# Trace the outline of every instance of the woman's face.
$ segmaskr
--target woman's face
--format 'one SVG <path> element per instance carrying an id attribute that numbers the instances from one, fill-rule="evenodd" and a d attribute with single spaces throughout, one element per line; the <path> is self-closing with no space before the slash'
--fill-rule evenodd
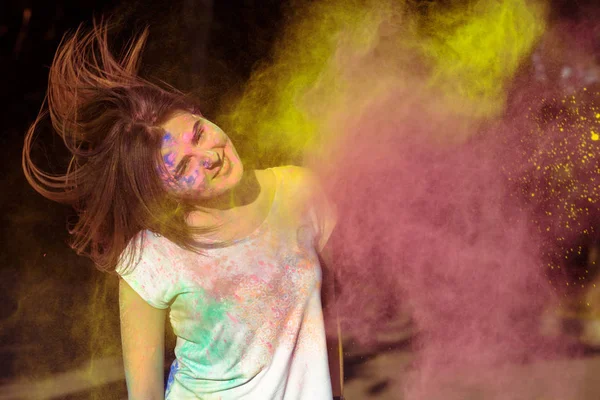
<path id="1" fill-rule="evenodd" d="M 233 188 L 240 182 L 243 172 L 243 165 L 230 139 L 218 126 L 199 116 L 188 113 L 182 112 L 176 114 L 161 126 L 165 129 L 161 150 L 162 156 L 167 173 L 163 178 L 169 189 L 182 196 L 199 199 L 210 199 L 218 196 Z"/>

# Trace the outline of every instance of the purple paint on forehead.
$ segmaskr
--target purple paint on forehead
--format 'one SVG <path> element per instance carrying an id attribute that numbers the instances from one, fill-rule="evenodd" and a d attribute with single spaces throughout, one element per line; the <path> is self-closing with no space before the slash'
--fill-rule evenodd
<path id="1" fill-rule="evenodd" d="M 166 166 L 172 168 L 175 166 L 175 154 L 174 152 L 170 152 L 163 156 L 163 160 Z"/>
<path id="2" fill-rule="evenodd" d="M 174 138 L 172 134 L 171 133 L 167 131 L 164 135 L 163 138 L 163 145 L 169 144 L 170 143 L 174 141 Z"/>

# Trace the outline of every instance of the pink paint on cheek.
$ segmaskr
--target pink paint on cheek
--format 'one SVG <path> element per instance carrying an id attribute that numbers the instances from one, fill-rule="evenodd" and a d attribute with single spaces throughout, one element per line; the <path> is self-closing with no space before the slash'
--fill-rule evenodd
<path id="1" fill-rule="evenodd" d="M 187 146 L 191 146 L 188 144 L 192 141 L 194 134 L 192 131 L 189 131 L 182 134 L 182 142 L 186 144 Z"/>

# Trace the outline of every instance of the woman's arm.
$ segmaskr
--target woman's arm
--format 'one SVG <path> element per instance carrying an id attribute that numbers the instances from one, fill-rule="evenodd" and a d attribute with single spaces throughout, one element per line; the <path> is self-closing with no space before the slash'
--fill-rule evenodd
<path id="1" fill-rule="evenodd" d="M 326 325 L 334 328 L 337 332 L 336 336 L 327 336 L 327 348 L 329 365 L 333 395 L 334 397 L 343 395 L 343 356 L 341 332 L 339 329 L 336 312 L 330 312 L 327 316 L 331 321 L 326 321 Z M 335 306 L 335 284 L 334 275 L 332 270 L 333 260 L 333 254 L 331 250 L 331 239 L 320 253 L 323 275 L 322 298 L 324 307 L 327 308 L 331 303 Z"/>
<path id="2" fill-rule="evenodd" d="M 128 400 L 164 400 L 164 343 L 166 310 L 153 307 L 144 301 L 124 280 L 120 278 L 119 289 L 121 332 L 123 355 L 128 395 Z"/>

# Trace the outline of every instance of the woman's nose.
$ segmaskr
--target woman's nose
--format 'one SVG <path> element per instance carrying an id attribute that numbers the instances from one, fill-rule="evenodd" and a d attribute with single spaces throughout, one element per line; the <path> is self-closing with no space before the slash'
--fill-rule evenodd
<path id="1" fill-rule="evenodd" d="M 211 124 L 204 129 L 203 142 L 205 148 L 213 149 L 217 148 L 221 148 L 225 146 L 227 142 L 227 136 L 217 127 Z"/>

